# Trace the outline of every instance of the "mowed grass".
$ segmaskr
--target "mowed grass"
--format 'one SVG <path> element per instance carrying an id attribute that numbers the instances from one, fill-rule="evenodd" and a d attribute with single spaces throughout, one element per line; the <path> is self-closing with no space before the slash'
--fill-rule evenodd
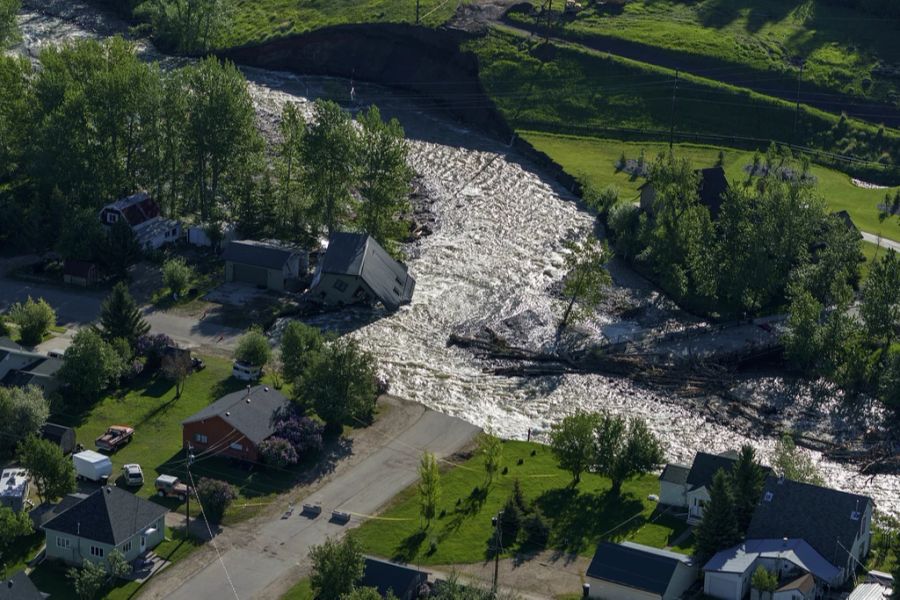
<path id="1" fill-rule="evenodd" d="M 68 568 L 61 564 L 45 561 L 31 573 L 30 577 L 40 591 L 46 594 L 53 600 L 76 600 L 80 597 L 76 593 L 67 574 Z M 168 537 L 153 550 L 157 555 L 173 563 L 177 562 L 185 557 L 198 547 L 200 543 L 193 539 L 184 537 L 180 532 L 169 531 Z M 130 600 L 137 595 L 142 584 L 135 582 L 117 581 L 117 585 L 111 588 L 107 588 L 106 592 L 100 596 L 104 600 Z"/>
<path id="2" fill-rule="evenodd" d="M 601 188 L 611 185 L 619 189 L 621 199 L 628 201 L 637 200 L 639 196 L 638 187 L 646 181 L 615 169 L 623 152 L 627 158 L 636 159 L 643 150 L 646 161 L 652 161 L 660 153 L 668 152 L 668 143 L 638 142 L 559 135 L 528 131 L 520 134 L 538 149 L 560 164 L 566 171 Z M 900 242 L 900 229 L 895 220 L 880 221 L 877 207 L 887 192 L 894 193 L 899 189 L 866 189 L 853 184 L 849 175 L 814 163 L 810 169 L 817 179 L 818 190 L 832 211 L 847 210 L 857 227 L 864 231 Z M 696 144 L 674 144 L 673 149 L 676 156 L 690 159 L 696 169 L 715 165 L 721 150 L 724 159 L 723 166 L 730 181 L 742 181 L 746 179 L 745 167 L 753 163 L 753 152 Z M 875 246 L 864 251 L 872 255 Z"/>
<path id="3" fill-rule="evenodd" d="M 880 62 L 893 62 L 900 51 L 895 23 L 889 19 L 812 0 L 789 2 L 782 0 L 705 0 L 689 3 L 672 0 L 631 0 L 620 13 L 607 6 L 593 3 L 573 18 L 559 19 L 556 34 L 584 41 L 624 43 L 645 54 L 656 55 L 658 60 L 677 63 L 689 71 L 707 71 L 712 76 L 729 76 L 747 80 L 747 85 L 790 93 L 796 89 L 797 59 L 806 60 L 802 81 L 806 91 L 839 93 L 870 100 L 889 101 L 897 91 L 896 80 L 877 68 Z M 512 14 L 515 21 L 533 25 L 538 19 L 521 14 Z"/>
<path id="4" fill-rule="evenodd" d="M 552 132 L 603 137 L 602 131 L 627 129 L 647 132 L 666 138 L 673 122 L 672 95 L 674 75 L 673 71 L 568 44 L 543 44 L 499 28 L 467 45 L 478 56 L 484 87 L 512 127 L 518 130 Z M 801 105 L 795 133 L 795 104 L 708 79 L 683 75 L 679 80 L 674 122 L 676 132 L 690 136 L 716 136 L 719 144 L 739 147 L 747 144 L 766 146 L 769 140 L 796 143 L 815 150 L 849 154 L 867 160 L 894 164 L 900 154 L 900 134 L 891 128 L 880 132 L 875 126 L 851 119 L 842 120 L 832 114 Z M 873 164 L 868 167 L 879 173 L 883 168 Z"/>
<path id="5" fill-rule="evenodd" d="M 310 581 L 307 577 L 298 582 L 287 592 L 283 595 L 282 595 L 280 600 L 314 600 L 314 597 Z"/>
<path id="6" fill-rule="evenodd" d="M 620 497 L 611 495 L 609 480 L 594 474 L 584 474 L 578 488 L 571 488 L 571 475 L 559 469 L 548 447 L 533 443 L 508 441 L 503 443 L 503 462 L 509 472 L 497 476 L 486 496 L 480 490 L 484 482 L 483 458 L 476 456 L 443 472 L 441 482 L 442 495 L 438 507 L 439 515 L 426 531 L 420 515 L 416 485 L 401 492 L 381 515 L 368 521 L 353 533 L 361 543 L 365 552 L 419 564 L 457 564 L 484 561 L 491 555 L 489 545 L 493 532 L 490 519 L 499 512 L 511 494 L 515 479 L 519 481 L 527 502 L 533 502 L 542 512 L 550 529 L 549 547 L 568 553 L 591 555 L 600 539 L 627 540 L 664 548 L 686 528 L 684 522 L 655 511 L 657 504 L 647 499 L 649 494 L 658 493 L 659 487 L 656 475 L 647 475 L 625 483 Z M 505 556 L 517 549 L 507 547 Z"/>
<path id="7" fill-rule="evenodd" d="M 219 45 L 226 47 L 261 42 L 330 26 L 354 23 L 416 23 L 416 2 L 406 0 L 236 0 L 231 5 L 225 20 L 225 29 Z M 461 0 L 419 0 L 420 23 L 427 26 L 438 26 L 445 22 L 457 8 Z"/>

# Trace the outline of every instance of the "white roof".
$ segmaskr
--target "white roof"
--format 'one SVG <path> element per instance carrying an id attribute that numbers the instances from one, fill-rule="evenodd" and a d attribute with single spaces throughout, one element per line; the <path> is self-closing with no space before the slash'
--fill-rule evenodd
<path id="1" fill-rule="evenodd" d="M 165 483 L 171 484 L 179 480 L 177 477 L 169 475 L 159 475 L 155 481 Z"/>
<path id="2" fill-rule="evenodd" d="M 891 589 L 878 583 L 864 583 L 857 586 L 850 594 L 847 600 L 883 600 L 891 594 Z"/>
<path id="3" fill-rule="evenodd" d="M 97 464 L 112 461 L 109 457 L 92 450 L 85 450 L 74 455 L 73 457 L 93 464 Z"/>
<path id="4" fill-rule="evenodd" d="M 0 478 L 0 496 L 7 497 L 20 497 L 24 496 L 28 478 L 26 470 L 19 468 L 3 469 Z"/>
<path id="5" fill-rule="evenodd" d="M 758 558 L 785 559 L 826 582 L 833 582 L 840 578 L 840 570 L 827 561 L 802 539 L 763 539 L 761 540 L 749 540 L 738 546 L 718 552 L 704 565 L 704 571 L 735 573 L 743 573 L 752 567 Z"/>

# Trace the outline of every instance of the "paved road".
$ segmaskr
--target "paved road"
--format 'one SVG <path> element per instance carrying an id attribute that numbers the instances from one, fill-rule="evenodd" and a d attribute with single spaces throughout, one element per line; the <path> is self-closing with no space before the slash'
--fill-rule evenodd
<path id="1" fill-rule="evenodd" d="M 305 564 L 309 547 L 323 542 L 328 537 L 339 535 L 362 522 L 358 515 L 373 514 L 397 493 L 416 481 L 418 464 L 422 451 L 427 449 L 440 457 L 451 455 L 469 443 L 479 429 L 461 420 L 426 409 L 414 424 L 390 440 L 381 448 L 309 496 L 304 502 L 321 504 L 323 514 L 315 520 L 299 515 L 299 506 L 292 517 L 285 519 L 275 518 L 253 530 L 250 539 L 232 540 L 233 546 L 222 550 L 221 561 L 215 560 L 188 577 L 174 590 L 161 585 L 150 589 L 141 597 L 174 600 L 195 600 L 201 598 L 228 600 L 236 596 L 241 600 L 272 598 L 270 587 L 278 588 L 286 577 L 296 576 L 297 568 Z M 355 514 L 349 525 L 342 526 L 329 522 L 330 512 L 335 509 Z M 229 541 L 220 540 L 220 545 L 227 546 Z"/>
<path id="2" fill-rule="evenodd" d="M 890 248 L 897 252 L 900 252 L 900 243 L 889 239 L 879 237 L 870 233 L 862 232 L 863 239 L 868 242 L 878 245 L 884 248 Z"/>
<path id="3" fill-rule="evenodd" d="M 230 350 L 234 348 L 243 331 L 217 324 L 210 320 L 199 320 L 194 317 L 188 317 L 146 308 L 144 312 L 145 319 L 150 325 L 152 331 L 164 333 L 170 337 L 177 343 L 184 347 L 202 347 L 216 349 Z"/>

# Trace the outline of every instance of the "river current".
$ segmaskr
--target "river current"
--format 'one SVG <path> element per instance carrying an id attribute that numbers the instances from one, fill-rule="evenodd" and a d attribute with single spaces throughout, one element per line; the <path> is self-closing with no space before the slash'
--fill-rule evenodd
<path id="1" fill-rule="evenodd" d="M 246 68 L 261 130 L 271 140 L 276 135 L 278 115 L 286 102 L 294 103 L 309 116 L 312 101 L 321 96 L 361 105 L 376 104 L 389 116 L 396 116 L 404 126 L 411 143 L 411 160 L 435 219 L 435 232 L 408 247 L 408 265 L 417 282 L 412 304 L 365 326 L 354 327 L 353 335 L 378 357 L 382 369 L 390 378 L 392 393 L 492 429 L 506 438 L 525 438 L 530 431 L 539 435 L 560 418 L 579 409 L 605 409 L 615 413 L 643 416 L 665 443 L 669 460 L 689 462 L 697 450 L 720 452 L 751 442 L 764 459 L 771 455 L 775 438 L 762 436 L 749 439 L 734 429 L 701 416 L 695 403 L 649 391 L 625 379 L 586 375 L 528 378 L 498 377 L 486 371 L 484 363 L 465 350 L 446 345 L 450 333 L 513 327 L 536 349 L 551 342 L 561 306 L 553 291 L 563 275 L 563 240 L 585 236 L 595 226 L 593 217 L 579 208 L 574 198 L 507 147 L 426 110 L 404 94 L 357 82 Z M 72 0 L 27 0 L 20 21 L 24 39 L 17 50 L 34 58 L 41 47 L 77 38 L 127 34 L 126 24 Z M 829 462 L 812 453 L 829 485 L 872 496 L 883 511 L 900 512 L 900 478 L 893 475 L 861 476 L 854 466 Z M 610 312 L 599 315 L 587 328 L 607 334 L 634 329 L 637 325 Z M 751 394 L 783 394 L 777 380 L 764 379 L 743 384 Z M 160 55 L 148 42 L 137 39 L 142 55 L 174 67 L 183 61 Z M 351 312 L 321 319 L 326 326 L 353 325 L 358 317 Z M 828 401 L 804 413 L 829 411 Z M 828 414 L 813 418 L 817 427 L 828 420 Z M 622 287 L 629 276 L 623 274 L 614 285 Z M 789 401 L 809 402 L 802 394 Z"/>

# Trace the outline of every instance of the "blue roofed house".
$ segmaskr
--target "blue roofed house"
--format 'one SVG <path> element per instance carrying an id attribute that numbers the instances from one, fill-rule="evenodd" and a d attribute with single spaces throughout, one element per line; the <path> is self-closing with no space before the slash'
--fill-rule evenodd
<path id="1" fill-rule="evenodd" d="M 697 579 L 698 571 L 691 557 L 630 542 L 614 543 L 605 541 L 600 543 L 586 573 L 585 581 L 590 585 L 589 597 L 610 600 L 674 600 L 682 597 Z"/>
<path id="2" fill-rule="evenodd" d="M 766 479 L 764 489 L 743 543 L 714 555 L 704 566 L 704 594 L 723 600 L 742 600 L 749 591 L 753 572 L 761 566 L 775 573 L 779 579 L 779 586 L 772 600 L 807 600 L 819 595 L 822 590 L 843 585 L 864 562 L 870 548 L 873 502 L 869 497 L 771 476 Z"/>

